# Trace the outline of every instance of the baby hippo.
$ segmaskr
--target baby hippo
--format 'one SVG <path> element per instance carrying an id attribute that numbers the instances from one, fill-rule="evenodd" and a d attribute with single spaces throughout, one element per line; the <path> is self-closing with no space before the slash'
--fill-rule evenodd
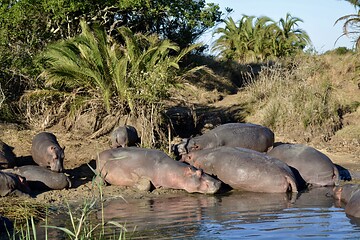
<path id="1" fill-rule="evenodd" d="M 139 139 L 137 131 L 133 126 L 128 125 L 124 125 L 117 128 L 111 133 L 111 138 L 112 148 L 122 147 L 135 146 L 136 146 L 136 144 L 140 142 Z"/>
<path id="2" fill-rule="evenodd" d="M 64 151 L 65 147 L 61 148 L 57 140 L 55 135 L 49 132 L 41 132 L 34 137 L 32 141 L 32 146 L 31 151 L 33 160 L 40 166 L 45 167 L 50 167 L 51 170 L 57 172 L 62 172 L 63 170 Z"/>

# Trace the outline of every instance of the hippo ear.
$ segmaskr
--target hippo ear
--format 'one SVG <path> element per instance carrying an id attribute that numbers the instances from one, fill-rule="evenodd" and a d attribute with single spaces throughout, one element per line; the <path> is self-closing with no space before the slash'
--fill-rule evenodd
<path id="1" fill-rule="evenodd" d="M 196 169 L 196 174 L 199 179 L 201 177 L 203 172 L 201 171 L 203 170 L 198 169 L 197 171 Z"/>
<path id="2" fill-rule="evenodd" d="M 185 171 L 184 171 L 186 176 L 191 176 L 193 173 L 193 168 L 191 166 L 187 166 L 189 167 L 186 167 Z"/>
<path id="3" fill-rule="evenodd" d="M 21 183 L 25 183 L 26 182 L 26 178 L 18 175 L 19 176 L 17 176 L 19 180 Z"/>

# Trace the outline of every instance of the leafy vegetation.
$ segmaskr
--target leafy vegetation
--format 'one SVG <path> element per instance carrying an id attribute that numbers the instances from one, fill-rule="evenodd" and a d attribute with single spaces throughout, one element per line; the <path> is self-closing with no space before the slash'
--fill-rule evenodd
<path id="1" fill-rule="evenodd" d="M 304 30 L 296 28 L 298 23 L 303 21 L 299 18 L 293 17 L 289 14 L 287 14 L 285 19 L 280 19 L 278 23 L 267 17 L 258 17 L 245 15 L 236 23 L 231 17 L 227 20 L 225 20 L 225 27 L 216 29 L 215 34 L 220 34 L 220 36 L 213 46 L 213 51 L 219 51 L 219 54 L 222 59 L 236 61 L 240 63 L 249 62 L 259 62 L 288 56 L 292 56 L 302 51 L 306 46 L 310 44 L 310 38 Z"/>
<path id="2" fill-rule="evenodd" d="M 90 0 L 76 1 L 68 0 L 54 1 L 22 0 L 24 1 L 1 1 L 0 6 L 0 82 L 5 98 L 0 113 L 0 119 L 9 120 L 16 118 L 16 114 L 21 114 L 27 109 L 17 105 L 19 99 L 25 91 L 43 87 L 42 81 L 38 81 L 38 76 L 41 70 L 34 58 L 49 44 L 61 40 L 69 39 L 78 35 L 82 30 L 79 23 L 82 18 L 91 26 L 98 25 L 105 29 L 107 35 L 112 37 L 117 43 L 122 43 L 122 37 L 117 29 L 121 27 L 131 28 L 134 34 L 140 32 L 145 35 L 156 34 L 164 40 L 167 39 L 181 48 L 185 48 L 192 44 L 201 34 L 221 20 L 221 13 L 217 4 L 206 4 L 205 0 L 197 1 L 190 0 L 172 1 L 167 0 L 161 1 L 137 0 L 113 1 L 98 1 Z"/>
<path id="3" fill-rule="evenodd" d="M 161 108 L 159 104 L 168 97 L 169 89 L 177 83 L 177 79 L 187 74 L 187 71 L 181 71 L 179 63 L 184 56 L 199 46 L 195 44 L 181 50 L 177 45 L 166 39 L 161 41 L 157 35 L 134 34 L 129 28 L 123 27 L 118 29 L 119 33 L 123 40 L 123 44 L 119 44 L 98 26 L 93 26 L 93 30 L 83 21 L 81 21 L 82 33 L 78 36 L 49 45 L 47 49 L 42 54 L 39 61 L 44 65 L 44 70 L 40 76 L 45 82 L 46 88 L 30 92 L 24 95 L 24 99 L 43 98 L 61 98 L 67 108 L 73 109 L 72 113 L 95 105 L 100 109 L 104 108 L 107 114 L 120 110 L 129 111 L 133 114 L 138 115 L 143 112 L 143 107 L 155 109 L 160 112 Z M 202 67 L 198 67 L 189 71 L 194 72 Z M 144 118 L 151 118 L 154 116 L 144 116 Z M 150 111 L 151 115 L 156 114 Z"/>
<path id="4" fill-rule="evenodd" d="M 54 1 L 6 1 L 0 4 L 0 64 L 0 119 L 8 121 L 12 119 L 24 119 L 28 123 L 46 128 L 64 119 L 76 120 L 76 114 L 94 113 L 98 119 L 92 128 L 94 133 L 92 138 L 110 132 L 121 116 L 130 115 L 139 121 L 144 131 L 152 133 L 148 137 L 142 136 L 144 146 L 154 146 L 161 137 L 167 139 L 160 127 L 165 127 L 166 123 L 161 115 L 164 103 L 173 93 L 177 93 L 176 87 L 186 85 L 186 77 L 200 69 L 206 69 L 196 62 L 199 46 L 191 44 L 205 31 L 220 21 L 222 15 L 217 4 L 207 4 L 203 1 L 167 1 L 134 0 L 118 1 L 99 1 L 87 0 L 76 2 L 68 0 Z M 242 86 L 240 77 L 247 66 L 240 64 L 252 62 L 261 63 L 270 60 L 278 61 L 301 53 L 311 42 L 305 31 L 297 27 L 301 20 L 288 14 L 277 22 L 267 17 L 244 16 L 237 23 L 231 18 L 225 19 L 225 27 L 216 29 L 220 36 L 213 48 L 226 63 L 226 72 L 233 64 L 237 69 L 223 76 L 231 76 L 234 85 Z M 201 82 L 203 87 L 219 85 L 221 77 L 200 74 L 192 75 L 191 84 Z M 318 92 L 326 96 L 324 101 L 328 103 L 328 97 L 334 88 L 331 84 Z M 310 118 L 303 121 L 305 126 L 322 123 Z M 277 112 L 278 108 L 273 104 L 272 111 Z M 347 1 L 357 6 L 357 1 Z M 224 68 L 224 62 L 216 67 Z M 35 120 L 35 116 L 40 116 L 41 120 Z M 337 50 L 346 54 L 344 49 Z M 213 83 L 207 84 L 208 78 Z M 192 51 L 192 57 L 187 56 Z M 317 105 L 313 108 L 322 108 Z M 188 66 L 201 66 L 195 68 Z"/>

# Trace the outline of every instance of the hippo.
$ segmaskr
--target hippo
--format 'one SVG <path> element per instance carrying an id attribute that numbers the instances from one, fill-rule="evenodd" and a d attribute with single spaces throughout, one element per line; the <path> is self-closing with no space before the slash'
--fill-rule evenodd
<path id="1" fill-rule="evenodd" d="M 360 185 L 358 184 L 346 184 L 342 186 L 338 186 L 334 187 L 334 198 L 341 201 L 346 204 L 345 205 L 345 213 L 351 217 L 360 218 Z"/>
<path id="2" fill-rule="evenodd" d="M 27 183 L 25 178 L 20 176 L 16 174 L 3 172 L 4 171 L 0 171 L 0 195 L 1 197 L 8 196 L 29 196 L 28 193 L 30 193 L 30 189 Z"/>
<path id="3" fill-rule="evenodd" d="M 61 148 L 54 134 L 49 132 L 43 132 L 36 134 L 32 141 L 32 145 L 31 150 L 33 160 L 40 166 L 45 167 L 50 167 L 51 170 L 57 172 L 62 172 L 63 170 L 64 151 L 65 147 Z"/>
<path id="4" fill-rule="evenodd" d="M 122 147 L 135 146 L 136 146 L 136 144 L 140 142 L 139 139 L 137 131 L 134 126 L 127 125 L 126 125 L 115 128 L 111 134 L 111 138 L 112 148 Z"/>
<path id="5" fill-rule="evenodd" d="M 274 134 L 269 128 L 259 125 L 248 123 L 228 123 L 219 126 L 209 131 L 202 135 L 193 138 L 183 139 L 183 142 L 173 147 L 173 151 L 177 154 L 182 155 L 191 152 L 195 150 L 199 150 L 213 148 L 221 146 L 240 147 L 250 149 L 261 152 L 266 152 L 273 145 L 274 141 Z"/>
<path id="6" fill-rule="evenodd" d="M 211 175 L 215 175 L 218 179 L 227 184 L 234 189 L 253 192 L 266 192 L 270 193 L 291 192 L 298 192 L 297 184 L 294 176 L 291 170 L 286 164 L 279 160 L 268 156 L 265 154 L 249 149 L 223 146 L 221 147 L 194 151 L 182 156 L 182 160 L 198 168 L 202 169 L 207 173 Z"/>
<path id="7" fill-rule="evenodd" d="M 34 165 L 24 165 L 26 166 L 16 167 L 12 169 L 7 169 L 3 171 L 8 172 L 14 173 L 25 178 L 26 178 L 27 182 L 29 186 L 32 190 L 59 190 L 71 187 L 71 183 L 68 177 L 63 173 L 55 172 L 43 167 Z"/>
<path id="8" fill-rule="evenodd" d="M 0 140 L 0 169 L 7 168 L 11 168 L 15 166 L 15 155 L 13 152 L 13 147 L 10 146 Z"/>
<path id="9" fill-rule="evenodd" d="M 171 189 L 182 189 L 190 193 L 197 192 L 211 194 L 215 193 L 221 188 L 221 182 L 213 178 L 206 174 L 201 170 L 182 162 L 175 161 L 162 151 L 154 149 L 150 149 L 134 147 L 129 147 L 125 148 L 114 148 L 103 151 L 98 156 L 96 169 L 98 174 L 108 183 L 113 185 L 135 187 L 141 182 L 142 190 L 150 190 L 150 188 L 143 187 L 145 181 L 157 188 L 161 187 Z"/>
<path id="10" fill-rule="evenodd" d="M 280 143 L 275 145 L 275 147 L 268 152 L 268 155 L 279 159 L 283 161 L 289 165 L 296 173 L 295 174 L 299 181 L 308 186 L 318 187 L 325 186 L 333 186 L 339 183 L 339 173 L 337 168 L 329 158 L 324 154 L 314 148 L 305 145 L 299 144 L 284 144 Z"/>

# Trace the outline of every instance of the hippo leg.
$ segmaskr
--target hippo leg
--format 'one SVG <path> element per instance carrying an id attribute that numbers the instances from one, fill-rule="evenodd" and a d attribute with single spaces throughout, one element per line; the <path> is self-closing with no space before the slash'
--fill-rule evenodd
<path id="1" fill-rule="evenodd" d="M 149 191 L 153 189 L 153 188 L 152 184 L 150 180 L 146 178 L 142 178 L 137 181 L 137 183 L 133 186 L 136 188 L 141 191 Z"/>
<path id="2" fill-rule="evenodd" d="M 299 191 L 298 190 L 296 182 L 288 176 L 285 176 L 286 179 L 288 183 L 288 188 L 286 192 L 291 192 L 295 193 Z"/>

